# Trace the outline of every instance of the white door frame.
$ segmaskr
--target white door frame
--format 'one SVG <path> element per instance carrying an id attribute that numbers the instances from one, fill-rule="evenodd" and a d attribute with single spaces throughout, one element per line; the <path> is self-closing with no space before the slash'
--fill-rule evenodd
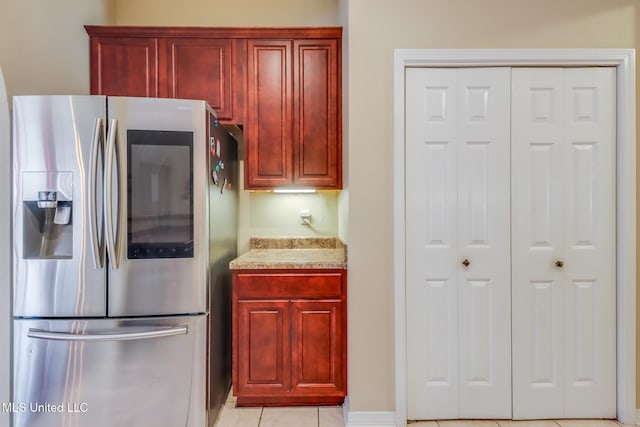
<path id="1" fill-rule="evenodd" d="M 617 205 L 616 210 L 617 233 L 616 237 L 617 253 L 616 267 L 617 283 L 617 419 L 626 424 L 636 424 L 636 182 L 635 49 L 405 49 L 395 49 L 394 65 L 394 278 L 395 368 L 396 423 L 397 427 L 405 427 L 407 423 L 407 396 L 405 254 L 405 67 L 476 67 L 509 66 L 616 66 L 617 137 L 616 172 Z"/>

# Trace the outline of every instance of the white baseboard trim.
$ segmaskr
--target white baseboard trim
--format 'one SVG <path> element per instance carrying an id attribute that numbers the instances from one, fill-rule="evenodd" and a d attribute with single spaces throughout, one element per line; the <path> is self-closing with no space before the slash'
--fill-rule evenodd
<path id="1" fill-rule="evenodd" d="M 361 427 L 396 427 L 395 416 L 395 412 L 349 412 L 346 421 L 345 426 L 348 427 L 356 426 Z"/>
<path id="2" fill-rule="evenodd" d="M 385 412 L 381 411 L 375 412 L 363 412 L 365 411 L 353 412 L 349 410 L 349 398 L 347 396 L 343 405 L 345 427 L 396 427 L 396 417 L 395 412 Z"/>

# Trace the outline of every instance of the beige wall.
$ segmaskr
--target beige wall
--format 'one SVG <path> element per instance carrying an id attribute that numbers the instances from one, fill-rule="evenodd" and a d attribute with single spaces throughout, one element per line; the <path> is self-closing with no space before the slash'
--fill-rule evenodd
<path id="1" fill-rule="evenodd" d="M 238 251 L 242 253 L 249 250 L 249 237 L 281 237 L 285 236 L 306 237 L 333 237 L 338 236 L 338 192 L 334 191 L 311 194 L 277 194 L 262 192 L 251 192 L 243 191 L 240 195 L 240 211 L 238 241 Z M 301 209 L 309 209 L 312 215 L 312 225 L 310 226 L 300 224 L 300 213 Z"/>
<path id="2" fill-rule="evenodd" d="M 346 138 L 349 142 L 349 390 L 351 411 L 394 411 L 393 304 L 392 200 L 393 110 L 393 49 L 399 48 L 634 48 L 639 40 L 636 31 L 638 17 L 637 2 L 632 0 L 397 0 L 392 2 L 379 0 L 346 0 L 348 4 L 348 55 L 349 107 L 347 112 L 349 125 Z"/>
<path id="3" fill-rule="evenodd" d="M 338 216 L 338 211 L 340 192 L 334 191 L 324 191 L 311 194 L 278 194 L 261 191 L 252 192 L 248 191 L 240 191 L 239 200 L 238 239 L 238 252 L 242 253 L 248 251 L 250 237 L 286 237 L 290 236 L 301 237 L 333 237 L 338 236 L 339 225 Z M 300 224 L 300 213 L 301 209 L 307 209 L 312 213 L 311 226 Z M 240 177 L 240 189 L 243 185 L 242 173 L 242 163 Z"/>
<path id="4" fill-rule="evenodd" d="M 108 24 L 112 18 L 111 0 L 84 0 L 80 2 L 76 0 L 0 0 L 0 64 L 3 69 L 9 96 L 29 94 L 89 94 L 89 63 L 88 38 L 83 28 L 84 24 Z"/>
<path id="5" fill-rule="evenodd" d="M 116 25 L 175 25 L 198 26 L 330 26 L 338 24 L 338 0 L 271 0 L 267 1 L 247 0 L 189 0 L 181 2 L 166 0 L 114 0 L 116 5 Z"/>

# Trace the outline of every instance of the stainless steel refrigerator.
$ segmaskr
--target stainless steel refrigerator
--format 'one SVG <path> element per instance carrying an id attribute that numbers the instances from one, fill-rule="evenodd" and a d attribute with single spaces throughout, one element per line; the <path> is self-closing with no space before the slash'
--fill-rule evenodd
<path id="1" fill-rule="evenodd" d="M 218 125 L 213 112 L 204 101 L 92 96 L 14 96 L 13 155 L 13 398 L 4 410 L 11 411 L 14 427 L 136 427 L 201 427 L 213 422 L 224 390 L 228 388 L 228 300 L 228 261 L 235 256 L 237 219 L 236 171 L 237 147 Z"/>

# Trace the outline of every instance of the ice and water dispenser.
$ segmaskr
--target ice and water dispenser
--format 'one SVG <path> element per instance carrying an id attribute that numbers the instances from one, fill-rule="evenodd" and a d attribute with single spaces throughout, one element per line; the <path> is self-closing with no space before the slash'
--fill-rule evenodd
<path id="1" fill-rule="evenodd" d="M 24 259 L 59 259 L 72 258 L 73 252 L 72 203 L 72 172 L 23 172 L 23 211 Z"/>

